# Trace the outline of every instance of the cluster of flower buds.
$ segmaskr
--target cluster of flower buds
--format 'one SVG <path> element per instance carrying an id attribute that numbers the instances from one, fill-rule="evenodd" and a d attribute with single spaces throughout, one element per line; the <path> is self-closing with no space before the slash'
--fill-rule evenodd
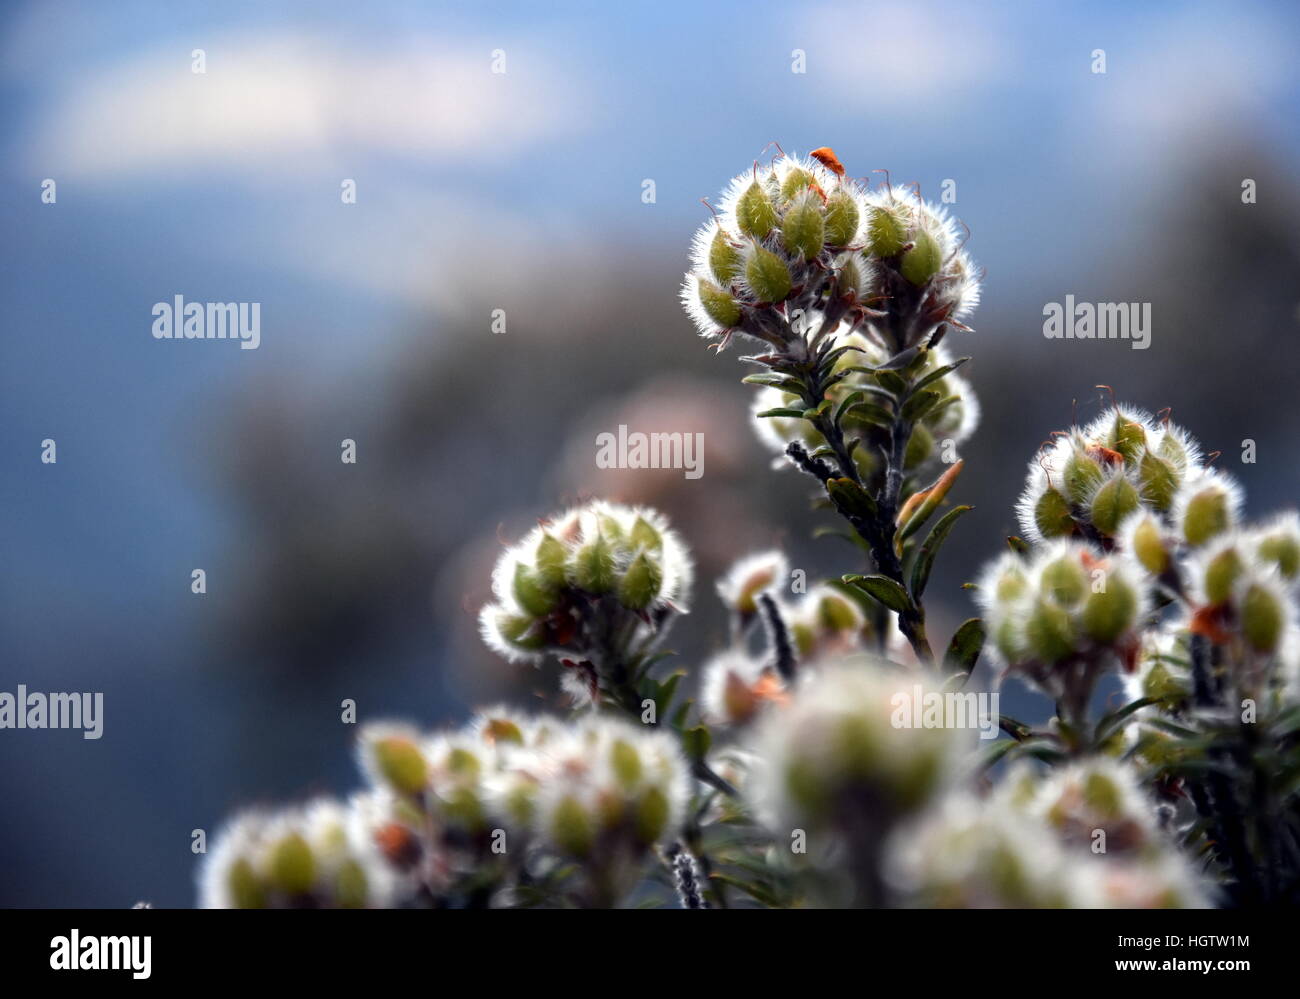
<path id="1" fill-rule="evenodd" d="M 958 323 L 978 302 L 978 280 L 956 227 L 943 209 L 885 184 L 875 192 L 849 177 L 831 149 L 822 148 L 805 158 L 779 155 L 770 165 L 756 165 L 730 182 L 717 215 L 696 234 L 682 300 L 704 337 L 736 330 L 781 347 L 789 347 L 789 331 L 773 321 L 774 309 L 789 320 L 819 321 L 827 333 L 845 320 L 850 329 L 866 322 L 874 338 L 894 354 L 915 345 L 944 322 Z"/>
<path id="2" fill-rule="evenodd" d="M 204 904 L 211 907 L 376 907 L 433 901 L 443 904 L 468 904 L 476 896 L 509 890 L 527 865 L 534 885 L 575 858 L 588 861 L 603 873 L 602 890 L 626 890 L 639 876 L 653 845 L 675 838 L 691 788 L 689 772 L 672 736 L 626 722 L 596 718 L 577 725 L 525 717 L 505 708 L 483 712 L 461 732 L 428 736 L 402 726 L 375 723 L 361 730 L 357 755 L 371 786 L 344 805 L 329 801 L 281 814 L 250 813 L 231 824 L 206 862 L 202 884 Z"/>
<path id="3" fill-rule="evenodd" d="M 1090 544 L 1074 541 L 1058 541 L 1041 547 L 1028 560 L 1011 551 L 986 569 L 978 590 L 992 644 L 1005 667 L 1021 676 L 1051 698 L 1082 709 L 1096 679 L 1119 656 L 1126 665 L 1133 663 L 1139 650 L 1137 631 L 1147 610 L 1148 590 L 1139 572 L 1126 557 L 1100 555 Z"/>
<path id="4" fill-rule="evenodd" d="M 880 449 L 886 443 L 894 415 L 890 408 L 890 398 L 897 398 L 909 381 L 924 382 L 924 390 L 936 393 L 934 404 L 917 418 L 908 441 L 902 466 L 909 474 L 941 461 L 952 463 L 957 457 L 957 446 L 967 440 L 977 428 L 980 411 L 977 397 L 968 382 L 954 371 L 965 359 L 954 360 L 943 346 L 921 351 L 902 369 L 885 369 L 890 357 L 888 350 L 857 333 L 842 337 L 839 344 L 855 348 L 840 355 L 831 366 L 833 382 L 825 394 L 845 433 L 867 443 L 854 449 L 852 457 L 863 480 L 871 480 L 881 464 Z M 775 453 L 774 467 L 784 467 L 786 450 L 793 441 L 801 444 L 809 453 L 820 457 L 827 454 L 829 445 L 819 428 L 800 414 L 798 395 L 772 384 L 758 390 L 752 408 L 758 438 Z"/>
<path id="5" fill-rule="evenodd" d="M 1204 907 L 1210 904 L 1209 888 L 1157 824 L 1155 806 L 1142 794 L 1132 769 L 1102 758 L 1091 758 L 1044 777 L 1022 766 L 1007 774 L 989 796 L 981 799 L 967 793 L 951 794 L 913 824 L 902 827 L 892 839 L 888 867 L 897 893 L 910 905 L 949 908 L 1171 908 Z"/>
<path id="6" fill-rule="evenodd" d="M 896 820 L 921 808 L 953 778 L 961 742 L 954 728 L 899 725 L 900 711 L 917 693 L 914 677 L 888 664 L 859 655 L 803 665 L 789 704 L 764 716 L 754 738 L 755 767 L 752 796 L 757 811 L 773 831 L 783 838 L 796 829 L 828 834 L 819 838 L 824 848 L 870 840 Z"/>
<path id="7" fill-rule="evenodd" d="M 595 686 L 607 678 L 601 674 L 632 646 L 661 632 L 672 614 L 686 612 L 693 568 L 686 548 L 661 515 L 651 509 L 594 501 L 546 521 L 501 555 L 493 574 L 494 601 L 483 608 L 479 620 L 485 643 L 509 660 L 538 662 L 550 652 L 579 662 L 590 672 L 588 696 L 596 693 Z M 580 693 L 587 681 L 582 679 L 572 692 Z"/>
<path id="8" fill-rule="evenodd" d="M 1175 515 L 1175 507 L 1185 508 L 1187 490 L 1198 484 L 1231 501 L 1231 485 L 1202 465 L 1198 443 L 1171 422 L 1157 422 L 1145 413 L 1127 407 L 1111 407 L 1084 428 L 1072 427 L 1030 463 L 1028 479 L 1017 509 L 1024 536 L 1034 542 L 1069 537 L 1083 537 L 1106 544 L 1116 537 L 1124 520 L 1141 506 L 1167 519 Z M 1216 505 L 1207 498 L 1192 505 L 1189 543 L 1200 543 L 1214 528 L 1214 517 L 1231 517 L 1229 506 Z"/>
<path id="9" fill-rule="evenodd" d="M 362 836 L 350 809 L 333 800 L 320 799 L 300 809 L 280 813 L 248 812 L 231 820 L 205 860 L 200 883 L 201 904 L 207 908 L 350 908 L 385 907 L 394 903 L 399 878 L 385 861 L 378 845 Z"/>

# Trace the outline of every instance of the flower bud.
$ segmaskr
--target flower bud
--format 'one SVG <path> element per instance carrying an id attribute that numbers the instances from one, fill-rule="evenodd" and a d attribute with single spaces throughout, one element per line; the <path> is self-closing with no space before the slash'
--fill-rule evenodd
<path id="1" fill-rule="evenodd" d="M 1034 525 L 1043 538 L 1048 539 L 1067 536 L 1073 533 L 1075 526 L 1068 503 L 1063 495 L 1050 486 L 1034 504 Z"/>
<path id="2" fill-rule="evenodd" d="M 1124 475 L 1116 475 L 1102 485 L 1093 496 L 1090 506 L 1090 515 L 1093 525 L 1098 531 L 1107 536 L 1112 536 L 1117 532 L 1119 523 L 1139 506 L 1140 498 L 1135 486 Z"/>
<path id="3" fill-rule="evenodd" d="M 782 245 L 791 256 L 808 261 L 819 255 L 825 243 L 825 226 L 820 203 L 814 194 L 806 193 L 793 202 L 787 210 L 782 223 Z"/>
<path id="4" fill-rule="evenodd" d="M 1270 653 L 1277 649 L 1284 629 L 1285 613 L 1279 596 L 1266 586 L 1256 583 L 1248 587 L 1240 602 L 1240 609 L 1242 632 L 1248 643 L 1259 652 Z"/>
<path id="5" fill-rule="evenodd" d="M 1055 604 L 1040 600 L 1036 604 L 1025 625 L 1025 637 L 1030 653 L 1038 660 L 1045 663 L 1055 663 L 1067 657 L 1074 651 L 1075 637 L 1069 615 L 1065 609 Z"/>
<path id="6" fill-rule="evenodd" d="M 919 228 L 912 239 L 913 246 L 904 253 L 900 268 L 902 274 L 911 284 L 919 286 L 925 284 L 938 272 L 943 263 L 941 250 L 938 241 L 924 228 Z"/>
<path id="7" fill-rule="evenodd" d="M 1084 605 L 1081 617 L 1081 626 L 1085 635 L 1094 641 L 1103 644 L 1110 644 L 1132 627 L 1136 619 L 1138 607 L 1138 597 L 1131 585 L 1116 573 L 1108 573 L 1102 591 L 1090 593 Z"/>
<path id="8" fill-rule="evenodd" d="M 550 533 L 544 534 L 537 547 L 534 560 L 536 581 L 547 588 L 557 589 L 566 583 L 566 572 L 567 552 L 564 545 Z"/>
<path id="9" fill-rule="evenodd" d="M 272 885 L 280 891 L 290 895 L 306 894 L 314 885 L 316 866 L 310 846 L 299 833 L 291 833 L 280 840 L 272 849 L 269 865 L 269 875 Z"/>
<path id="10" fill-rule="evenodd" d="M 342 861 L 335 878 L 335 900 L 340 908 L 351 909 L 360 909 L 366 906 L 368 898 L 368 884 L 364 868 L 356 861 L 350 858 Z"/>
<path id="11" fill-rule="evenodd" d="M 1083 452 L 1076 449 L 1071 454 L 1066 463 L 1062 478 L 1066 495 L 1073 504 L 1083 505 L 1102 483 L 1105 478 L 1105 473 L 1100 464 Z"/>
<path id="12" fill-rule="evenodd" d="M 1184 539 L 1189 545 L 1198 546 L 1221 534 L 1231 526 L 1231 512 L 1228 494 L 1216 485 L 1212 485 L 1194 494 L 1187 502 L 1182 521 Z"/>
<path id="13" fill-rule="evenodd" d="M 428 781 L 428 764 L 417 745 L 409 739 L 401 736 L 389 736 L 373 740 L 368 747 L 371 760 L 379 776 L 396 790 L 406 794 L 415 794 L 424 789 Z"/>
<path id="14" fill-rule="evenodd" d="M 781 195 L 784 200 L 789 201 L 793 199 L 802 192 L 808 189 L 813 181 L 812 175 L 807 171 L 800 168 L 793 168 L 787 175 L 781 186 Z"/>
<path id="15" fill-rule="evenodd" d="M 1159 457 L 1150 451 L 1145 451 L 1139 461 L 1138 477 L 1142 487 L 1142 496 L 1151 505 L 1162 512 L 1170 510 L 1179 482 L 1179 475 L 1173 464 Z"/>
<path id="16" fill-rule="evenodd" d="M 742 255 L 720 227 L 715 233 L 709 249 L 709 266 L 720 285 L 729 286 L 739 273 L 742 265 Z"/>
<path id="17" fill-rule="evenodd" d="M 535 571 L 522 563 L 517 563 L 515 571 L 513 585 L 513 593 L 520 607 L 529 614 L 535 617 L 544 617 L 554 610 L 558 601 L 558 595 L 555 589 L 543 583 Z"/>
<path id="18" fill-rule="evenodd" d="M 747 235 L 757 239 L 764 239 L 777 222 L 776 211 L 767 193 L 759 182 L 754 180 L 737 202 L 735 211 L 738 227 Z"/>
<path id="19" fill-rule="evenodd" d="M 792 279 L 788 266 L 779 256 L 756 244 L 751 247 L 745 269 L 746 280 L 757 301 L 761 303 L 775 303 L 783 301 L 789 294 L 792 284 Z"/>
<path id="20" fill-rule="evenodd" d="M 1289 580 L 1294 580 L 1300 572 L 1300 536 L 1286 531 L 1279 531 L 1261 538 L 1256 550 L 1260 559 L 1275 566 L 1282 577 Z"/>
<path id="21" fill-rule="evenodd" d="M 625 606 L 633 610 L 644 610 L 658 597 L 662 583 L 663 573 L 658 563 L 643 553 L 638 555 L 628 567 L 619 583 L 619 600 Z"/>
<path id="22" fill-rule="evenodd" d="M 697 278 L 700 299 L 700 303 L 710 319 L 723 328 L 731 328 L 739 323 L 741 316 L 740 305 L 729 293 L 717 285 L 703 278 Z"/>
<path id="23" fill-rule="evenodd" d="M 1207 601 L 1214 605 L 1225 603 L 1231 598 L 1234 587 L 1244 568 L 1240 555 L 1234 547 L 1226 547 L 1209 560 L 1205 567 L 1203 586 Z"/>
<path id="24" fill-rule="evenodd" d="M 868 247 L 873 256 L 887 258 L 897 255 L 905 244 L 908 225 L 904 214 L 905 208 L 901 205 L 878 205 L 871 208 L 868 224 Z"/>
<path id="25" fill-rule="evenodd" d="M 1156 519 L 1148 513 L 1144 513 L 1139 516 L 1137 524 L 1131 528 L 1128 547 L 1131 553 L 1143 568 L 1153 575 L 1159 576 L 1168 570 L 1170 561 L 1160 526 Z"/>
<path id="26" fill-rule="evenodd" d="M 1075 558 L 1068 554 L 1044 566 L 1040 580 L 1041 591 L 1062 607 L 1072 607 L 1078 604 L 1085 596 L 1088 586 L 1087 577 L 1082 567 Z"/>
<path id="27" fill-rule="evenodd" d="M 859 223 L 860 215 L 856 200 L 848 193 L 841 190 L 833 193 L 827 200 L 825 219 L 825 231 L 826 243 L 832 246 L 847 246 L 853 243 L 856 237 Z"/>
<path id="28" fill-rule="evenodd" d="M 613 589 L 615 582 L 615 562 L 613 550 L 602 534 L 598 533 L 594 539 L 575 553 L 571 574 L 574 584 L 579 588 L 591 594 L 603 594 Z"/>
<path id="29" fill-rule="evenodd" d="M 265 907 L 267 902 L 265 890 L 251 863 L 246 858 L 238 858 L 231 866 L 226 876 L 226 885 L 233 908 L 244 909 L 260 909 Z"/>
<path id="30" fill-rule="evenodd" d="M 585 856 L 590 850 L 594 841 L 594 832 L 592 818 L 580 802 L 572 795 L 563 797 L 555 806 L 550 816 L 549 835 L 557 847 L 563 851 L 578 857 Z"/>
<path id="31" fill-rule="evenodd" d="M 636 805 L 635 822 L 637 836 L 641 843 L 650 844 L 660 839 L 665 834 L 671 810 L 667 797 L 658 786 L 650 786 Z"/>
<path id="32" fill-rule="evenodd" d="M 642 516 L 638 516 L 635 521 L 629 533 L 628 541 L 631 546 L 649 552 L 660 553 L 663 549 L 663 536 Z"/>

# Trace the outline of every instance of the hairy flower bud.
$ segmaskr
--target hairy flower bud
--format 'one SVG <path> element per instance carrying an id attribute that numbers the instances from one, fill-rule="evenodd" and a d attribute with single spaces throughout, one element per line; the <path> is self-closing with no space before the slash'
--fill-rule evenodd
<path id="1" fill-rule="evenodd" d="M 783 301 L 790 293 L 792 282 L 789 266 L 774 253 L 754 243 L 748 250 L 746 255 L 745 274 L 747 285 L 757 301 L 761 303 L 775 303 Z"/>

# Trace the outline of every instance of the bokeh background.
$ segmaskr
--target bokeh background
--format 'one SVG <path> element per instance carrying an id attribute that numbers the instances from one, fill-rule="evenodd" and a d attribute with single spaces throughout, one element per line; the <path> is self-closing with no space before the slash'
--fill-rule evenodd
<path id="1" fill-rule="evenodd" d="M 779 543 L 813 576 L 856 568 L 839 541 L 812 542 L 805 483 L 772 470 L 745 421 L 749 397 L 736 356 L 708 354 L 675 302 L 689 239 L 711 196 L 777 139 L 788 152 L 829 144 L 856 176 L 884 167 L 935 197 L 949 178 L 987 280 L 975 332 L 959 343 L 985 411 L 958 492 L 978 509 L 960 525 L 929 591 L 938 634 L 973 612 L 960 584 L 1001 548 L 1027 459 L 1052 430 L 1097 411 L 1100 382 L 1150 410 L 1168 406 L 1245 484 L 1255 515 L 1295 501 L 1300 270 L 1300 14 L 1292 3 L 1171 4 L 715 3 L 53 3 L 8 3 L 0 15 L 3 339 L 0 343 L 1 540 L 0 688 L 105 692 L 105 735 L 0 730 L 0 906 L 193 904 L 192 829 L 214 831 L 233 808 L 356 786 L 341 699 L 355 698 L 362 720 L 399 715 L 432 727 L 494 700 L 554 706 L 554 676 L 497 662 L 479 646 L 473 624 L 499 544 L 564 502 L 592 494 L 662 505 L 698 552 L 695 611 L 673 639 L 689 668 L 724 639 L 710 579 L 739 553 Z M 179 294 L 190 300 L 262 302 L 262 346 L 153 340 L 151 306 Z M 1153 346 L 1044 340 L 1042 307 L 1065 298 L 1153 303 Z M 617 428 L 705 433 L 705 475 L 598 470 L 594 435 Z M 1032 716 L 1044 707 L 1012 695 L 1003 710 Z M 208 571 L 207 595 L 190 593 L 191 569 Z M 357 465 L 339 462 L 341 439 L 357 441 Z M 44 438 L 57 439 L 58 464 L 38 460 Z M 1257 181 L 1258 204 L 1241 203 L 1242 179 Z M 40 202 L 43 179 L 57 180 L 57 204 Z M 357 204 L 340 203 L 343 179 L 356 180 Z M 1245 438 L 1257 442 L 1258 463 L 1240 464 Z M 206 74 L 190 72 L 194 48 L 206 51 Z M 1106 50 L 1107 73 L 1090 72 L 1095 48 Z M 506 332 L 491 332 L 492 310 L 505 309 Z M 793 49 L 806 52 L 806 73 L 791 72 Z M 491 73 L 493 50 L 505 52 L 506 73 Z"/>

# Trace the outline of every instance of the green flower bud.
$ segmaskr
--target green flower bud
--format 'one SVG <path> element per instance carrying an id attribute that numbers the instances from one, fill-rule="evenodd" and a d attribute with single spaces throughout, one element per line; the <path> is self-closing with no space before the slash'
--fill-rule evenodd
<path id="1" fill-rule="evenodd" d="M 1174 495 L 1179 484 L 1180 477 L 1174 465 L 1151 452 L 1147 451 L 1142 456 L 1139 462 L 1138 478 L 1142 486 L 1142 495 L 1151 505 L 1162 512 L 1170 509 Z"/>
<path id="2" fill-rule="evenodd" d="M 825 227 L 821 207 L 815 195 L 809 194 L 798 199 L 787 209 L 782 224 L 782 243 L 787 252 L 795 257 L 808 260 L 819 255 L 825 243 Z"/>
<path id="3" fill-rule="evenodd" d="M 832 632 L 844 632 L 856 629 L 861 624 L 861 618 L 854 604 L 845 598 L 837 595 L 826 594 L 822 596 L 817 605 L 817 620 L 822 629 Z"/>
<path id="4" fill-rule="evenodd" d="M 1254 584 L 1248 588 L 1242 600 L 1240 609 L 1242 632 L 1248 643 L 1257 651 L 1266 653 L 1276 651 L 1281 637 L 1284 624 L 1284 613 L 1282 605 L 1274 593 L 1260 584 Z"/>
<path id="5" fill-rule="evenodd" d="M 363 867 L 357 862 L 349 858 L 340 865 L 335 882 L 335 897 L 339 907 L 349 909 L 360 909 L 366 906 L 368 891 L 367 879 Z"/>
<path id="6" fill-rule="evenodd" d="M 786 177 L 781 188 L 781 193 L 784 200 L 789 201 L 801 192 L 808 189 L 813 180 L 812 175 L 803 169 L 793 169 Z"/>
<path id="7" fill-rule="evenodd" d="M 485 819 L 483 805 L 472 787 L 460 786 L 443 795 L 440 809 L 443 817 L 450 822 L 465 829 L 476 830 L 483 826 Z"/>
<path id="8" fill-rule="evenodd" d="M 1105 478 L 1105 473 L 1100 464 L 1081 451 L 1075 450 L 1067 461 L 1062 477 L 1066 495 L 1073 504 L 1082 505 L 1096 490 Z"/>
<path id="9" fill-rule="evenodd" d="M 893 257 L 899 253 L 906 242 L 907 220 L 902 206 L 876 206 L 871 209 L 867 232 L 869 250 L 873 255 L 883 258 Z"/>
<path id="10" fill-rule="evenodd" d="M 1244 567 L 1239 553 L 1233 548 L 1226 548 L 1211 559 L 1205 568 L 1204 587 L 1207 600 L 1212 604 L 1220 604 L 1229 600 L 1236 582 Z"/>
<path id="11" fill-rule="evenodd" d="M 603 594 L 612 590 L 616 582 L 614 554 L 611 547 L 602 534 L 598 534 L 596 538 L 575 553 L 571 575 L 576 586 L 590 594 Z"/>
<path id="12" fill-rule="evenodd" d="M 1111 448 L 1123 456 L 1126 463 L 1130 463 L 1146 448 L 1146 434 L 1145 429 L 1141 423 L 1128 420 L 1117 412 L 1113 430 Z"/>
<path id="13" fill-rule="evenodd" d="M 995 583 L 994 594 L 996 600 L 1003 603 L 1016 600 L 1026 592 L 1028 581 L 1023 571 L 1014 565 L 1001 574 Z"/>
<path id="14" fill-rule="evenodd" d="M 232 864 L 226 876 L 226 882 L 234 907 L 240 909 L 260 909 L 266 906 L 265 890 L 248 859 L 240 858 Z"/>
<path id="15" fill-rule="evenodd" d="M 723 328 L 730 328 L 739 323 L 741 316 L 740 305 L 729 293 L 706 279 L 697 277 L 700 299 L 702 305 L 709 318 Z"/>
<path id="16" fill-rule="evenodd" d="M 1083 599 L 1088 589 L 1088 580 L 1083 568 L 1076 559 L 1066 555 L 1050 563 L 1043 568 L 1041 579 L 1041 588 L 1044 594 L 1062 607 L 1073 607 Z"/>
<path id="17" fill-rule="evenodd" d="M 1180 471 L 1186 468 L 1188 461 L 1188 454 L 1186 449 L 1174 433 L 1166 433 L 1161 439 L 1156 448 L 1157 455 L 1169 462 Z"/>
<path id="18" fill-rule="evenodd" d="M 1263 538 L 1259 543 L 1257 550 L 1259 558 L 1275 565 L 1282 576 L 1287 579 L 1294 579 L 1300 571 L 1300 540 L 1294 534 L 1280 533 Z"/>
<path id="19" fill-rule="evenodd" d="M 626 787 L 633 787 L 641 778 L 643 769 L 641 760 L 636 748 L 624 740 L 620 739 L 613 743 L 610 753 L 610 761 L 612 769 L 617 780 Z"/>
<path id="20" fill-rule="evenodd" d="M 918 286 L 925 284 L 937 273 L 942 265 L 942 254 L 939 244 L 927 230 L 920 228 L 913 237 L 913 245 L 903 256 L 900 269 L 904 277 L 911 283 Z"/>
<path id="21" fill-rule="evenodd" d="M 1035 526 L 1045 539 L 1068 536 L 1073 533 L 1075 527 L 1068 503 L 1061 493 L 1049 487 L 1035 504 L 1034 515 Z"/>
<path id="22" fill-rule="evenodd" d="M 1089 811 L 1101 819 L 1112 819 L 1120 816 L 1122 809 L 1122 798 L 1120 790 L 1112 779 L 1105 774 L 1093 772 L 1087 775 L 1083 784 L 1083 800 Z"/>
<path id="23" fill-rule="evenodd" d="M 825 227 L 826 242 L 833 246 L 847 246 L 854 242 L 857 232 L 860 216 L 857 203 L 847 192 L 837 191 L 828 198 L 826 206 Z"/>
<path id="24" fill-rule="evenodd" d="M 1134 625 L 1138 606 L 1137 594 L 1126 581 L 1114 574 L 1109 574 L 1103 591 L 1090 593 L 1084 605 L 1081 617 L 1082 630 L 1091 639 L 1101 644 L 1110 644 Z"/>
<path id="25" fill-rule="evenodd" d="M 1167 667 L 1161 663 L 1156 663 L 1147 672 L 1143 679 L 1142 690 L 1144 696 L 1168 702 L 1182 699 L 1186 694 L 1186 690 L 1173 676 Z"/>
<path id="26" fill-rule="evenodd" d="M 663 539 L 660 533 L 647 521 L 642 517 L 638 516 L 632 527 L 629 536 L 629 542 L 632 547 L 651 552 L 662 552 Z"/>
<path id="27" fill-rule="evenodd" d="M 1023 637 L 1013 621 L 1009 618 L 1002 621 L 997 628 L 993 637 L 997 648 L 1001 654 L 1008 663 L 1018 663 L 1026 657 L 1027 651 L 1024 644 Z"/>
<path id="28" fill-rule="evenodd" d="M 1133 532 L 1131 542 L 1132 554 L 1145 569 L 1154 575 L 1162 575 L 1169 568 L 1169 555 L 1165 546 L 1160 526 L 1153 517 L 1145 516 Z"/>
<path id="29" fill-rule="evenodd" d="M 503 639 L 510 644 L 526 651 L 537 651 L 545 647 L 545 636 L 542 630 L 535 628 L 535 619 L 525 615 L 514 615 L 501 613 L 495 616 L 496 627 Z"/>
<path id="30" fill-rule="evenodd" d="M 633 610 L 644 610 L 658 597 L 664 576 L 658 562 L 643 553 L 638 555 L 628 567 L 619 584 L 619 600 L 626 607 Z"/>
<path id="31" fill-rule="evenodd" d="M 750 254 L 746 266 L 746 279 L 757 300 L 763 303 L 774 303 L 783 301 L 791 291 L 792 279 L 788 266 L 779 256 L 755 244 Z"/>
<path id="32" fill-rule="evenodd" d="M 716 232 L 710 245 L 709 256 L 709 265 L 715 277 L 721 285 L 728 286 L 740 272 L 742 257 L 740 250 L 735 247 L 720 227 Z"/>
<path id="33" fill-rule="evenodd" d="M 1184 538 L 1189 545 L 1198 546 L 1203 544 L 1227 530 L 1230 525 L 1230 518 L 1228 497 L 1222 490 L 1212 487 L 1197 493 L 1187 504 L 1183 520 L 1183 528 Z"/>
<path id="34" fill-rule="evenodd" d="M 269 867 L 270 882 L 279 890 L 290 895 L 304 894 L 312 888 L 315 878 L 315 861 L 309 845 L 300 834 L 292 833 L 280 840 L 272 850 Z"/>
<path id="35" fill-rule="evenodd" d="M 1025 625 L 1025 637 L 1029 650 L 1035 658 L 1045 663 L 1055 663 L 1067 657 L 1074 651 L 1075 635 L 1068 613 L 1060 606 L 1044 601 L 1039 601 Z"/>
<path id="36" fill-rule="evenodd" d="M 1140 498 L 1136 488 L 1127 478 L 1121 475 L 1112 478 L 1101 486 L 1092 499 L 1090 510 L 1090 514 L 1093 525 L 1098 531 L 1107 536 L 1114 536 L 1120 522 L 1140 505 Z"/>
<path id="37" fill-rule="evenodd" d="M 378 773 L 395 789 L 406 794 L 414 794 L 424 789 L 428 780 L 428 764 L 418 746 L 409 740 L 398 736 L 376 739 L 370 747 Z"/>
<path id="38" fill-rule="evenodd" d="M 567 555 L 564 545 L 552 535 L 544 534 L 538 545 L 534 558 L 536 583 L 551 589 L 557 589 L 565 584 Z"/>
<path id="39" fill-rule="evenodd" d="M 457 777 L 474 779 L 478 777 L 482 767 L 481 761 L 475 754 L 462 747 L 457 746 L 450 749 L 447 755 L 446 764 L 448 771 Z"/>
<path id="40" fill-rule="evenodd" d="M 635 822 L 638 839 L 645 844 L 653 843 L 664 835 L 670 811 L 668 799 L 659 787 L 649 787 L 636 806 Z"/>
<path id="41" fill-rule="evenodd" d="M 556 806 L 550 820 L 550 833 L 553 840 L 560 849 L 575 856 L 585 856 L 590 850 L 594 841 L 594 831 L 591 817 L 576 798 L 566 795 Z"/>
<path id="42" fill-rule="evenodd" d="M 771 200 L 761 184 L 756 179 L 740 198 L 736 207 L 736 217 L 738 226 L 745 234 L 757 239 L 765 238 L 777 222 L 777 214 Z"/>
<path id="43" fill-rule="evenodd" d="M 558 597 L 556 590 L 542 582 L 537 573 L 522 563 L 517 563 L 514 576 L 512 590 L 517 601 L 523 610 L 534 617 L 543 617 L 551 613 L 557 605 Z"/>

